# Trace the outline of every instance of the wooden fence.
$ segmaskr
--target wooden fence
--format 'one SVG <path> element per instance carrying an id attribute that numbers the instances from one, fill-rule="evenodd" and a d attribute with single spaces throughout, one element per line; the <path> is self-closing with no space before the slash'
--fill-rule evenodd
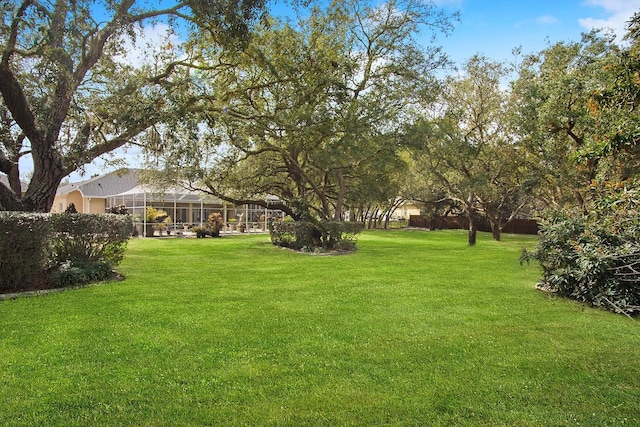
<path id="1" fill-rule="evenodd" d="M 411 215 L 409 219 L 409 227 L 427 228 L 433 230 L 438 229 L 468 229 L 468 220 L 463 217 L 432 217 L 428 218 L 420 215 Z M 504 233 L 523 234 L 530 234 L 534 235 L 538 233 L 539 229 L 539 225 L 536 220 L 522 219 L 514 219 L 502 230 Z M 490 224 L 485 219 L 478 222 L 478 231 L 482 231 L 491 232 Z"/>

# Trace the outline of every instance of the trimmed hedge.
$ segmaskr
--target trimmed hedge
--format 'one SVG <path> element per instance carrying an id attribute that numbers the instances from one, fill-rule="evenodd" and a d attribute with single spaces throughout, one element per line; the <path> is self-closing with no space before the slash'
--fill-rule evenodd
<path id="1" fill-rule="evenodd" d="M 525 254 L 523 259 L 536 258 L 543 268 L 542 287 L 563 296 L 613 311 L 630 315 L 640 315 L 640 192 L 636 189 L 618 188 L 609 184 L 597 196 L 586 214 L 581 211 L 560 211 L 550 212 L 542 223 L 541 238 L 534 252 Z"/>
<path id="2" fill-rule="evenodd" d="M 317 224 L 309 222 L 285 221 L 277 221 L 271 223 L 269 227 L 271 240 L 274 245 L 304 251 L 314 251 L 319 249 L 330 250 L 339 250 L 344 251 L 354 249 L 359 235 L 364 227 L 361 222 L 324 222 Z"/>
<path id="3" fill-rule="evenodd" d="M 107 214 L 38 214 L 18 212 L 0 212 L 0 292 L 57 287 L 106 279 L 113 275 L 113 269 L 122 259 L 133 228 L 130 216 Z"/>
<path id="4" fill-rule="evenodd" d="M 21 284 L 29 286 L 34 286 L 43 281 L 43 273 L 47 266 L 50 254 L 50 247 L 48 243 L 51 238 L 53 229 L 51 215 L 38 213 L 21 213 L 0 211 L 0 292 L 14 289 Z"/>
<path id="5" fill-rule="evenodd" d="M 124 255 L 127 243 L 132 234 L 133 227 L 131 217 L 126 215 L 108 214 L 53 214 L 52 219 L 54 235 L 52 242 L 53 261 L 59 265 L 66 262 L 87 263 L 103 261 L 115 266 L 120 263 Z"/>

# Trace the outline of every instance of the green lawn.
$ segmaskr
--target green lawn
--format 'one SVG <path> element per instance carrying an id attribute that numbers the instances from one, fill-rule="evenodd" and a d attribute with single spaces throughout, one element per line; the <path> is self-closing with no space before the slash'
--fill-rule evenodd
<path id="1" fill-rule="evenodd" d="M 273 247 L 266 236 L 237 236 L 220 239 L 133 239 L 120 271 L 128 278 L 124 281 L 47 295 L 0 302 L 0 426 L 87 426 L 314 425 L 542 426 L 589 426 L 640 425 L 640 322 L 549 296 L 533 289 L 540 272 L 537 266 L 520 266 L 518 261 L 523 245 L 534 246 L 532 237 L 505 236 L 503 242 L 493 242 L 487 234 L 480 234 L 477 247 L 467 247 L 465 232 L 369 231 L 361 236 L 356 254 L 337 256 L 309 256 Z"/>

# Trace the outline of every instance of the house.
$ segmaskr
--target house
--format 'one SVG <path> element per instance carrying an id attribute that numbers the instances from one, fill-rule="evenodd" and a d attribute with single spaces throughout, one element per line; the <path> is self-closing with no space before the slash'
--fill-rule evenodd
<path id="1" fill-rule="evenodd" d="M 109 173 L 105 175 L 93 177 L 89 179 L 75 183 L 68 183 L 60 185 L 56 194 L 51 211 L 55 213 L 58 212 L 64 212 L 72 202 L 79 213 L 105 213 L 110 206 L 108 201 L 111 196 L 125 192 L 132 189 L 138 185 L 137 173 L 137 169 L 122 169 L 117 171 Z"/>
<path id="2" fill-rule="evenodd" d="M 256 205 L 234 206 L 226 203 L 219 199 L 205 194 L 179 188 L 159 190 L 139 182 L 137 169 L 123 169 L 100 176 L 96 176 L 80 182 L 63 184 L 59 187 L 51 212 L 63 212 L 73 203 L 78 213 L 107 213 L 112 207 L 125 206 L 131 215 L 140 233 L 147 228 L 147 208 L 151 207 L 162 212 L 168 223 L 177 230 L 194 225 L 200 225 L 207 222 L 210 214 L 214 212 L 222 214 L 225 223 L 233 223 L 244 224 L 246 229 L 258 228 L 266 229 L 266 220 L 276 214 Z"/>
<path id="3" fill-rule="evenodd" d="M 399 206 L 390 213 L 390 218 L 394 220 L 408 220 L 411 215 L 420 215 L 421 211 L 420 204 L 414 201 L 410 200 L 404 200 Z"/>

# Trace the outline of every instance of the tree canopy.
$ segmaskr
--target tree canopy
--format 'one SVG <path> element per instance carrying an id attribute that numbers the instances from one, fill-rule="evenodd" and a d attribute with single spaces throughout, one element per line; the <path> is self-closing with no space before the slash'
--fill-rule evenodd
<path id="1" fill-rule="evenodd" d="M 164 4 L 129 0 L 36 2 L 1 2 L 2 23 L 0 27 L 0 172 L 8 177 L 9 185 L 0 184 L 0 210 L 49 211 L 60 180 L 95 159 L 129 143 L 143 146 L 152 171 L 148 179 L 204 191 L 234 204 L 256 204 L 283 209 L 295 218 L 343 219 L 347 212 L 364 218 L 373 211 L 391 209 L 402 198 L 418 199 L 438 207 L 445 203 L 464 212 L 472 228 L 478 216 L 488 220 L 497 239 L 506 224 L 525 210 L 539 213 L 543 208 L 586 207 L 598 181 L 633 183 L 639 174 L 640 15 L 633 16 L 625 42 L 617 46 L 612 36 L 602 32 L 586 33 L 580 41 L 556 43 L 523 59 L 516 70 L 478 55 L 467 62 L 459 73 L 437 79 L 435 71 L 449 65 L 444 52 L 423 36 L 449 33 L 457 16 L 446 13 L 430 1 L 392 0 L 382 3 L 352 0 L 320 4 L 293 2 L 304 9 L 288 18 L 269 17 L 264 0 L 193 0 Z M 128 41 L 140 37 L 143 26 L 161 22 L 169 28 L 168 36 L 142 66 L 124 61 Z M 34 168 L 28 188 L 21 188 L 19 161 L 31 156 Z M 170 35 L 180 29 L 186 40 L 177 46 Z"/>
<path id="2" fill-rule="evenodd" d="M 162 18 L 171 28 L 181 24 L 210 33 L 218 44 L 241 39 L 264 8 L 264 0 L 226 1 L 187 0 L 163 7 L 162 3 L 127 0 L 100 2 L 86 0 L 45 2 L 25 1 L 0 2 L 1 21 L 0 26 L 0 171 L 8 176 L 9 186 L 0 183 L 0 210 L 49 211 L 60 181 L 70 173 L 79 169 L 96 158 L 126 144 L 133 143 L 143 131 L 182 110 L 189 109 L 193 100 L 176 95 L 184 83 L 184 76 L 194 64 L 194 58 L 178 56 L 179 52 L 167 42 L 160 54 L 142 67 L 134 67 L 122 60 L 125 53 L 127 39 L 134 39 L 143 25 Z M 33 174 L 27 189 L 20 188 L 19 159 L 29 155 L 33 163 Z"/>
<path id="3" fill-rule="evenodd" d="M 465 65 L 463 73 L 446 81 L 441 95 L 433 106 L 431 114 L 423 117 L 409 130 L 408 137 L 411 141 L 414 156 L 418 160 L 414 166 L 433 185 L 432 201 L 446 201 L 458 207 L 464 214 L 469 224 L 469 244 L 475 244 L 478 217 L 482 215 L 489 220 L 495 238 L 499 240 L 501 231 L 520 211 L 528 202 L 531 183 L 522 148 L 512 133 L 508 119 L 508 94 L 500 85 L 508 71 L 503 64 L 475 55 Z"/>
<path id="4" fill-rule="evenodd" d="M 387 3 L 373 5 L 358 1 L 334 2 L 324 9 L 313 8 L 309 16 L 295 23 L 274 20 L 257 29 L 246 49 L 241 52 L 213 49 L 206 38 L 192 41 L 190 53 L 202 59 L 203 68 L 198 74 L 202 92 L 209 101 L 202 111 L 203 115 L 180 133 L 175 132 L 176 127 L 159 130 L 163 149 L 151 154 L 151 160 L 158 172 L 153 180 L 170 179 L 213 194 L 233 203 L 252 203 L 266 205 L 266 195 L 276 195 L 281 201 L 279 207 L 295 217 L 342 218 L 346 205 L 355 206 L 368 191 L 358 184 L 373 179 L 382 181 L 386 179 L 379 164 L 399 164 L 398 131 L 404 115 L 434 83 L 432 72 L 446 63 L 446 58 L 436 46 L 420 47 L 415 38 L 420 27 L 426 24 L 438 31 L 449 31 L 452 19 L 432 4 L 413 0 L 393 0 Z M 216 64 L 233 64 L 223 69 Z"/>

